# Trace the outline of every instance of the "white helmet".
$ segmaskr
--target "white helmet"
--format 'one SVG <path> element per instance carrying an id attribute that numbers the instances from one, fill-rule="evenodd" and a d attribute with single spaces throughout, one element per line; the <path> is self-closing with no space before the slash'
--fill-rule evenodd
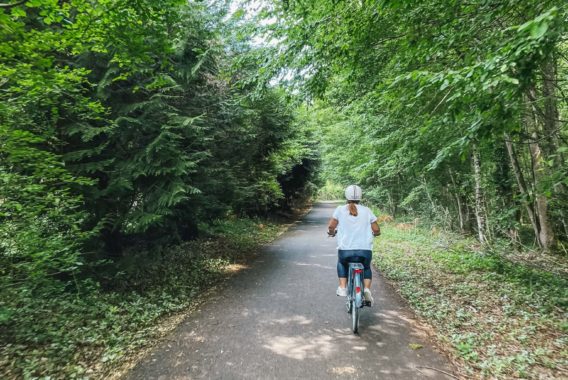
<path id="1" fill-rule="evenodd" d="M 349 185 L 345 190 L 345 196 L 347 200 L 352 201 L 357 201 L 361 200 L 362 196 L 362 190 L 359 186 L 355 185 Z"/>

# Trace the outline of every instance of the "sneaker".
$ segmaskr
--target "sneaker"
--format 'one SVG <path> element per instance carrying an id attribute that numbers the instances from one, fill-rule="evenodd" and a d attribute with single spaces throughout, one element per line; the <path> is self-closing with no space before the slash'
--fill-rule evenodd
<path id="1" fill-rule="evenodd" d="M 347 288 L 344 288 L 338 287 L 336 293 L 337 296 L 346 297 L 347 295 Z"/>
<path id="2" fill-rule="evenodd" d="M 365 301 L 369 302 L 371 305 L 373 302 L 373 298 L 370 289 L 366 288 L 364 290 L 364 295 Z"/>

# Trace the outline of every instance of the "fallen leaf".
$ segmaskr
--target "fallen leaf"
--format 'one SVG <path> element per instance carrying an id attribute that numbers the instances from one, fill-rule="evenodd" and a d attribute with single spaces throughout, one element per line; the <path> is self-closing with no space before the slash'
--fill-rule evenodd
<path id="1" fill-rule="evenodd" d="M 417 350 L 423 348 L 423 345 L 416 343 L 410 343 L 408 346 L 409 348 L 413 350 Z"/>

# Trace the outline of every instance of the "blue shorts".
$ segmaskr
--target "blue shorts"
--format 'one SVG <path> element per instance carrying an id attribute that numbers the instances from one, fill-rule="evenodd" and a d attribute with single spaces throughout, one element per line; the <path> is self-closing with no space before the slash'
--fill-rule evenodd
<path id="1" fill-rule="evenodd" d="M 343 278 L 348 278 L 348 273 L 349 263 L 359 263 L 363 264 L 364 268 L 364 279 L 372 279 L 371 261 L 372 257 L 372 250 L 338 250 L 338 256 L 337 269 L 338 277 Z"/>

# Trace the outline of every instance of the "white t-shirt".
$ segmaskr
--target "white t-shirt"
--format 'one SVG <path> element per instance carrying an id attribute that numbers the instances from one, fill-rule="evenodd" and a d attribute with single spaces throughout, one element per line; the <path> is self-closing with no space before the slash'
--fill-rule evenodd
<path id="1" fill-rule="evenodd" d="M 375 222 L 377 218 L 370 209 L 362 205 L 356 204 L 358 215 L 354 216 L 350 215 L 349 210 L 349 206 L 345 205 L 337 207 L 333 214 L 333 218 L 338 220 L 337 235 L 338 250 L 372 250 L 373 240 L 373 236 L 371 227 L 371 223 Z"/>

